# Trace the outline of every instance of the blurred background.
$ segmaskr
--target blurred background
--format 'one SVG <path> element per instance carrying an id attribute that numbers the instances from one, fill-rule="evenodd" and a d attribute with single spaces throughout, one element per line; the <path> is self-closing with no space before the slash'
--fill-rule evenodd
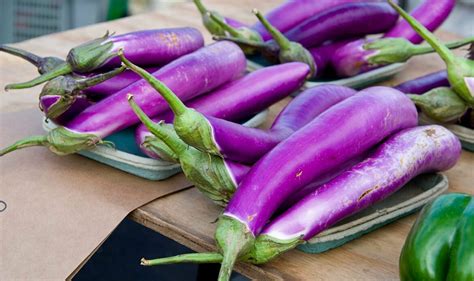
<path id="1" fill-rule="evenodd" d="M 13 43 L 33 38 L 39 36 L 60 31 L 100 22 L 110 20 L 163 8 L 174 3 L 192 1 L 190 0 L 0 0 L 0 16 L 2 20 L 0 27 L 0 43 Z M 455 10 L 444 24 L 442 28 L 461 35 L 467 36 L 473 34 L 474 26 L 474 0 L 458 0 Z M 401 0 L 400 3 L 409 10 L 423 0 Z"/>

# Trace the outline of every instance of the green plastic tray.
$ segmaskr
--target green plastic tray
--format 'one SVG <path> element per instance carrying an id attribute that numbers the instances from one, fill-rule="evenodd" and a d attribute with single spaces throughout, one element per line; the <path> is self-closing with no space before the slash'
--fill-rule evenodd
<path id="1" fill-rule="evenodd" d="M 135 127 L 131 127 L 116 133 L 104 139 L 115 143 L 115 148 L 100 145 L 92 150 L 85 150 L 78 152 L 78 154 L 118 169 L 143 178 L 151 180 L 163 180 L 181 171 L 179 164 L 153 159 L 143 154 L 135 142 Z M 257 114 L 242 124 L 249 127 L 256 127 L 262 124 L 265 120 L 268 114 L 268 109 Z M 49 131 L 56 127 L 55 123 L 43 121 L 43 127 L 45 131 Z"/>
<path id="2" fill-rule="evenodd" d="M 385 225 L 415 212 L 420 209 L 427 203 L 431 201 L 448 189 L 448 181 L 446 176 L 437 172 L 436 174 L 427 174 L 421 175 L 415 178 L 394 194 L 382 201 L 342 221 L 335 226 L 317 235 L 306 243 L 299 246 L 298 249 L 304 252 L 311 253 L 321 253 L 340 246 L 375 230 Z"/>

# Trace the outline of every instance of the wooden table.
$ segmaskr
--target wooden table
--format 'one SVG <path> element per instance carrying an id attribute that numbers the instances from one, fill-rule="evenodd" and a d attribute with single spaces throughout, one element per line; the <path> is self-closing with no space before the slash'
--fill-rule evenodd
<path id="1" fill-rule="evenodd" d="M 322 254 L 312 255 L 295 250 L 290 251 L 266 265 L 256 266 L 240 263 L 236 265 L 235 270 L 252 279 L 268 280 L 398 280 L 398 257 L 405 238 L 416 216 L 412 215 L 384 227 L 338 248 Z M 191 188 L 159 199 L 135 210 L 129 216 L 134 220 L 196 251 L 215 251 L 213 236 L 215 226 L 214 221 L 222 210 L 204 197 L 195 189 Z M 191 3 L 172 4 L 165 9 L 151 13 L 46 36 L 16 44 L 16 46 L 37 52 L 40 55 L 55 55 L 64 57 L 70 48 L 84 41 L 100 36 L 107 30 L 121 33 L 140 29 L 177 26 L 191 26 L 201 29 L 206 36 L 206 41 L 211 42 L 210 37 L 202 26 L 197 12 Z M 255 20 L 250 11 L 255 7 L 264 12 L 274 5 L 273 1 L 243 1 L 231 0 L 225 1 L 207 0 L 206 3 L 222 13 L 250 23 Z M 474 171 L 474 154 L 464 151 L 458 164 L 446 173 L 450 179 L 450 192 L 462 192 L 473 193 Z M 405 71 L 384 84 L 390 85 L 441 69 L 444 63 L 434 55 L 426 55 L 414 59 L 409 62 Z M 3 82 L 17 82 L 36 75 L 35 70 L 25 63 L 10 56 L 0 55 L 0 77 Z M 30 94 L 40 89 L 37 87 L 2 96 L 0 100 L 0 109 L 4 111 L 13 111 L 37 106 L 37 96 Z M 288 98 L 271 107 L 271 115 L 264 127 L 269 125 L 279 111 L 290 100 Z M 438 32 L 439 36 L 445 40 L 451 40 L 458 37 L 444 32 Z M 155 255 L 160 256 L 159 248 Z"/>

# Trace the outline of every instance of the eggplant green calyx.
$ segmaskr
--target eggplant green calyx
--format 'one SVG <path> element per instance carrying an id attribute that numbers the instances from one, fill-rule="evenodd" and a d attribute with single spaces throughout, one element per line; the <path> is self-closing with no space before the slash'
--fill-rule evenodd
<path id="1" fill-rule="evenodd" d="M 279 55 L 279 59 L 281 63 L 294 62 L 301 62 L 305 63 L 309 66 L 311 71 L 308 77 L 314 77 L 316 74 L 316 67 L 314 59 L 310 52 L 304 47 L 299 43 L 291 41 L 287 38 L 276 28 L 256 9 L 254 9 L 253 12 L 271 35 L 280 48 Z"/>
<path id="2" fill-rule="evenodd" d="M 215 22 L 220 25 L 223 30 L 231 36 L 239 39 L 263 43 L 264 42 L 261 36 L 258 32 L 247 27 L 234 28 L 227 24 L 223 20 L 213 13 L 208 12 L 208 16 Z M 247 55 L 251 55 L 255 54 L 257 50 L 255 48 L 244 45 L 239 45 L 243 51 Z"/>
<path id="3" fill-rule="evenodd" d="M 236 188 L 236 183 L 226 166 L 223 158 L 200 151 L 188 145 L 182 141 L 174 131 L 171 125 L 163 123 L 154 123 L 134 101 L 132 95 L 128 95 L 128 102 L 141 121 L 151 133 L 161 140 L 172 152 L 175 158 L 179 162 L 186 177 L 203 193 L 209 198 L 218 204 L 223 206 L 226 205 Z"/>
<path id="4" fill-rule="evenodd" d="M 255 241 L 254 235 L 246 225 L 234 218 L 224 215 L 222 215 L 218 220 L 215 234 L 216 244 L 223 256 L 223 260 L 221 266 L 218 279 L 220 281 L 228 281 L 230 278 L 234 264 L 240 257 L 246 255 L 251 249 Z"/>
<path id="5" fill-rule="evenodd" d="M 119 55 L 123 63 L 130 69 L 138 74 L 150 84 L 166 101 L 175 115 L 174 122 L 174 127 L 179 137 L 186 143 L 202 151 L 220 156 L 219 148 L 216 145 L 214 140 L 212 127 L 205 116 L 193 109 L 187 107 L 167 86 L 145 70 L 133 64 L 125 58 L 122 51 L 120 49 Z"/>
<path id="6" fill-rule="evenodd" d="M 153 135 L 150 136 L 146 136 L 144 140 L 140 145 L 141 146 L 147 150 L 151 151 L 152 152 L 165 161 L 179 163 L 179 159 L 175 152 L 167 146 L 162 140 Z"/>
<path id="7" fill-rule="evenodd" d="M 439 122 L 445 123 L 457 120 L 464 115 L 468 108 L 465 102 L 448 87 L 440 87 L 431 90 L 423 95 L 408 95 L 415 104 L 420 107 L 423 112 L 430 118 Z"/>
<path id="8" fill-rule="evenodd" d="M 364 44 L 363 48 L 366 50 L 373 50 L 374 52 L 367 56 L 368 62 L 372 65 L 383 65 L 400 62 L 404 62 L 414 56 L 435 52 L 435 51 L 430 45 L 426 44 L 420 45 L 414 44 L 403 38 L 383 38 Z M 447 43 L 446 46 L 451 49 L 461 47 L 474 41 L 474 37 L 470 37 L 459 41 L 451 42 Z"/>
<path id="9" fill-rule="evenodd" d="M 257 237 L 253 246 L 249 252 L 240 259 L 255 264 L 262 264 L 266 263 L 285 252 L 292 249 L 301 244 L 306 243 L 301 237 L 297 237 L 293 239 L 283 240 L 277 239 L 269 235 L 262 234 Z"/>
<path id="10" fill-rule="evenodd" d="M 76 133 L 64 127 L 59 127 L 52 130 L 45 136 L 35 136 L 23 139 L 0 151 L 0 157 L 10 152 L 23 148 L 34 146 L 44 146 L 49 148 L 54 153 L 58 155 L 66 155 L 75 153 L 81 150 L 87 150 L 95 148 L 97 144 L 110 145 L 114 146 L 111 142 L 103 141 L 97 136 L 93 134 Z"/>
<path id="11" fill-rule="evenodd" d="M 41 57 L 25 50 L 20 49 L 5 45 L 0 45 L 0 51 L 2 51 L 21 58 L 24 59 L 32 64 L 37 67 L 39 74 L 43 74 L 50 71 L 59 65 L 63 64 L 65 62 L 63 59 L 56 57 Z"/>
<path id="12" fill-rule="evenodd" d="M 96 85 L 121 73 L 127 68 L 121 67 L 108 72 L 103 73 L 87 78 L 78 79 L 71 75 L 59 76 L 47 82 L 44 86 L 40 94 L 40 98 L 52 96 L 58 97 L 57 101 L 47 108 L 43 108 L 40 102 L 40 109 L 45 112 L 47 118 L 53 119 L 58 117 L 68 110 L 75 101 L 78 96 L 81 95 L 81 90 L 87 89 L 89 87 Z"/>
<path id="13" fill-rule="evenodd" d="M 195 0 L 193 1 L 201 15 L 203 24 L 210 33 L 214 35 L 225 35 L 225 32 L 221 25 L 214 21 L 209 15 L 209 10 L 203 5 L 201 0 Z M 211 12 L 217 16 L 220 20 L 225 21 L 225 20 L 221 15 L 214 11 Z"/>
<path id="14" fill-rule="evenodd" d="M 471 106 L 474 106 L 474 91 L 467 86 L 465 78 L 474 77 L 474 61 L 465 58 L 457 57 L 444 45 L 440 41 L 435 35 L 428 30 L 414 18 L 406 12 L 391 0 L 388 0 L 389 4 L 407 21 L 416 32 L 432 46 L 443 60 L 447 67 L 448 79 L 453 90 L 465 101 Z"/>
<path id="15" fill-rule="evenodd" d="M 109 37 L 113 35 L 108 32 L 104 36 L 90 41 L 80 45 L 71 49 L 67 56 L 67 61 L 75 71 L 83 73 L 92 71 L 102 66 L 106 63 L 112 58 L 117 55 L 113 52 L 112 53 L 113 42 L 109 40 Z"/>

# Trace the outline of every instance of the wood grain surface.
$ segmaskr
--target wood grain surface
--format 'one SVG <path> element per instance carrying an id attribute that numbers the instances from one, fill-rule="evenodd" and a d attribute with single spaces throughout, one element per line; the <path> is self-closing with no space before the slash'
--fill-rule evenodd
<path id="1" fill-rule="evenodd" d="M 273 261 L 263 266 L 256 266 L 240 263 L 236 265 L 235 270 L 252 279 L 261 280 L 398 280 L 398 257 L 405 238 L 416 216 L 412 215 L 388 225 L 338 248 L 322 254 L 306 254 L 296 250 L 289 251 Z M 213 223 L 222 210 L 192 188 L 163 197 L 137 209 L 129 215 L 134 220 L 196 251 L 206 251 L 215 250 L 213 235 L 215 224 Z M 107 30 L 123 33 L 140 29 L 181 26 L 192 26 L 202 30 L 207 42 L 211 42 L 210 36 L 202 27 L 199 15 L 191 3 L 176 3 L 162 10 L 46 36 L 23 42 L 14 45 L 35 52 L 40 55 L 54 55 L 64 57 L 70 48 L 82 42 L 102 35 Z M 265 12 L 280 1 L 269 1 L 205 0 L 206 4 L 224 15 L 231 16 L 249 24 L 256 21 L 250 11 L 253 7 Z M 450 191 L 473 193 L 474 171 L 474 154 L 464 151 L 458 165 L 446 173 L 450 182 Z M 8 83 L 24 81 L 32 78 L 38 74 L 29 64 L 11 56 L 0 53 L 0 86 L 1 90 Z M 443 68 L 443 62 L 435 55 L 423 55 L 409 61 L 405 70 L 383 85 L 393 85 Z M 40 87 L 1 94 L 0 107 L 1 111 L 14 111 L 37 106 L 37 97 Z M 288 98 L 271 107 L 270 116 L 263 127 L 268 127 L 281 109 L 290 99 Z M 444 40 L 452 40 L 459 37 L 442 31 L 437 34 Z M 156 248 L 156 257 L 160 257 L 160 250 Z"/>

